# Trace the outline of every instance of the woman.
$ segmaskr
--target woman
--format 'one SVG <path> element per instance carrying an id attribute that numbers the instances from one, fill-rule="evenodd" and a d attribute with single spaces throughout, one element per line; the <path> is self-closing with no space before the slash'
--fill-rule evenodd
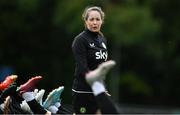
<path id="1" fill-rule="evenodd" d="M 98 109 L 96 101 L 91 88 L 87 83 L 85 80 L 85 76 L 88 72 L 93 70 L 97 68 L 99 64 L 106 61 L 108 57 L 108 55 L 106 45 L 106 40 L 100 30 L 104 20 L 104 13 L 101 9 L 100 7 L 94 6 L 93 7 L 89 7 L 85 9 L 83 14 L 82 16 L 85 23 L 85 30 L 75 37 L 73 42 L 72 45 L 72 49 L 74 56 L 76 65 L 75 70 L 75 78 L 74 80 L 72 89 L 73 97 L 72 103 L 74 107 L 75 113 L 87 113 L 92 114 L 96 113 Z"/>

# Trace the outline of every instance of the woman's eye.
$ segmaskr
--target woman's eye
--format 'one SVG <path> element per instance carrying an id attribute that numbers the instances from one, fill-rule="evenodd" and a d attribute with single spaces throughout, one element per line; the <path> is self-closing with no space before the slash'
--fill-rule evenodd
<path id="1" fill-rule="evenodd" d="M 91 18 L 90 21 L 93 21 L 94 19 L 95 18 Z"/>
<path id="2" fill-rule="evenodd" d="M 98 18 L 95 20 L 100 21 L 100 19 Z"/>
<path id="3" fill-rule="evenodd" d="M 100 18 L 91 18 L 88 20 L 92 21 L 97 20 L 95 21 L 100 21 Z"/>

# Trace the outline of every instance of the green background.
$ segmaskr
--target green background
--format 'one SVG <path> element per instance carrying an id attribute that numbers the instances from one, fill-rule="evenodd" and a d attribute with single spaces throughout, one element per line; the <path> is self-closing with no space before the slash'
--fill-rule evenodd
<path id="1" fill-rule="evenodd" d="M 180 0 L 0 0 L 0 65 L 1 67 L 5 66 L 13 68 L 13 74 L 17 74 L 19 76 L 17 81 L 19 85 L 24 83 L 30 78 L 37 75 L 43 76 L 43 80 L 38 84 L 38 88 L 46 89 L 46 94 L 53 89 L 63 85 L 65 88 L 62 97 L 64 103 L 71 104 L 71 87 L 73 79 L 74 67 L 74 59 L 72 55 L 71 45 L 74 37 L 84 29 L 84 23 L 81 17 L 84 8 L 91 5 L 96 5 L 101 6 L 105 13 L 105 22 L 102 28 L 102 31 L 107 38 L 110 58 L 116 61 L 118 65 L 107 75 L 107 88 L 111 94 L 116 103 L 121 104 L 129 104 L 164 107 L 174 107 L 176 108 L 180 106 L 180 39 L 179 35 L 180 27 Z"/>

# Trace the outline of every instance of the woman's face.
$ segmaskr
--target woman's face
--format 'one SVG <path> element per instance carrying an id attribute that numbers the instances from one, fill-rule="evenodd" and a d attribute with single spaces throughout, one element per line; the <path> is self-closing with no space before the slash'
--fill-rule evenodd
<path id="1" fill-rule="evenodd" d="M 90 31 L 95 32 L 99 32 L 101 28 L 102 22 L 101 16 L 99 12 L 97 11 L 91 10 L 93 11 L 89 11 L 88 13 L 88 17 L 86 21 L 85 22 L 86 26 Z"/>

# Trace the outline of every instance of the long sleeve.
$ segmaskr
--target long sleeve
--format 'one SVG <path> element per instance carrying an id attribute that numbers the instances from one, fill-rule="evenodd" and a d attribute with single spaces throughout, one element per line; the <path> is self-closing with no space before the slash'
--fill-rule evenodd
<path id="1" fill-rule="evenodd" d="M 90 71 L 89 70 L 87 60 L 87 51 L 85 39 L 84 41 L 83 38 L 79 36 L 75 38 L 72 45 L 72 49 L 75 59 L 76 65 L 75 76 L 80 76 L 78 75 L 83 76 L 84 76 L 86 72 Z"/>

